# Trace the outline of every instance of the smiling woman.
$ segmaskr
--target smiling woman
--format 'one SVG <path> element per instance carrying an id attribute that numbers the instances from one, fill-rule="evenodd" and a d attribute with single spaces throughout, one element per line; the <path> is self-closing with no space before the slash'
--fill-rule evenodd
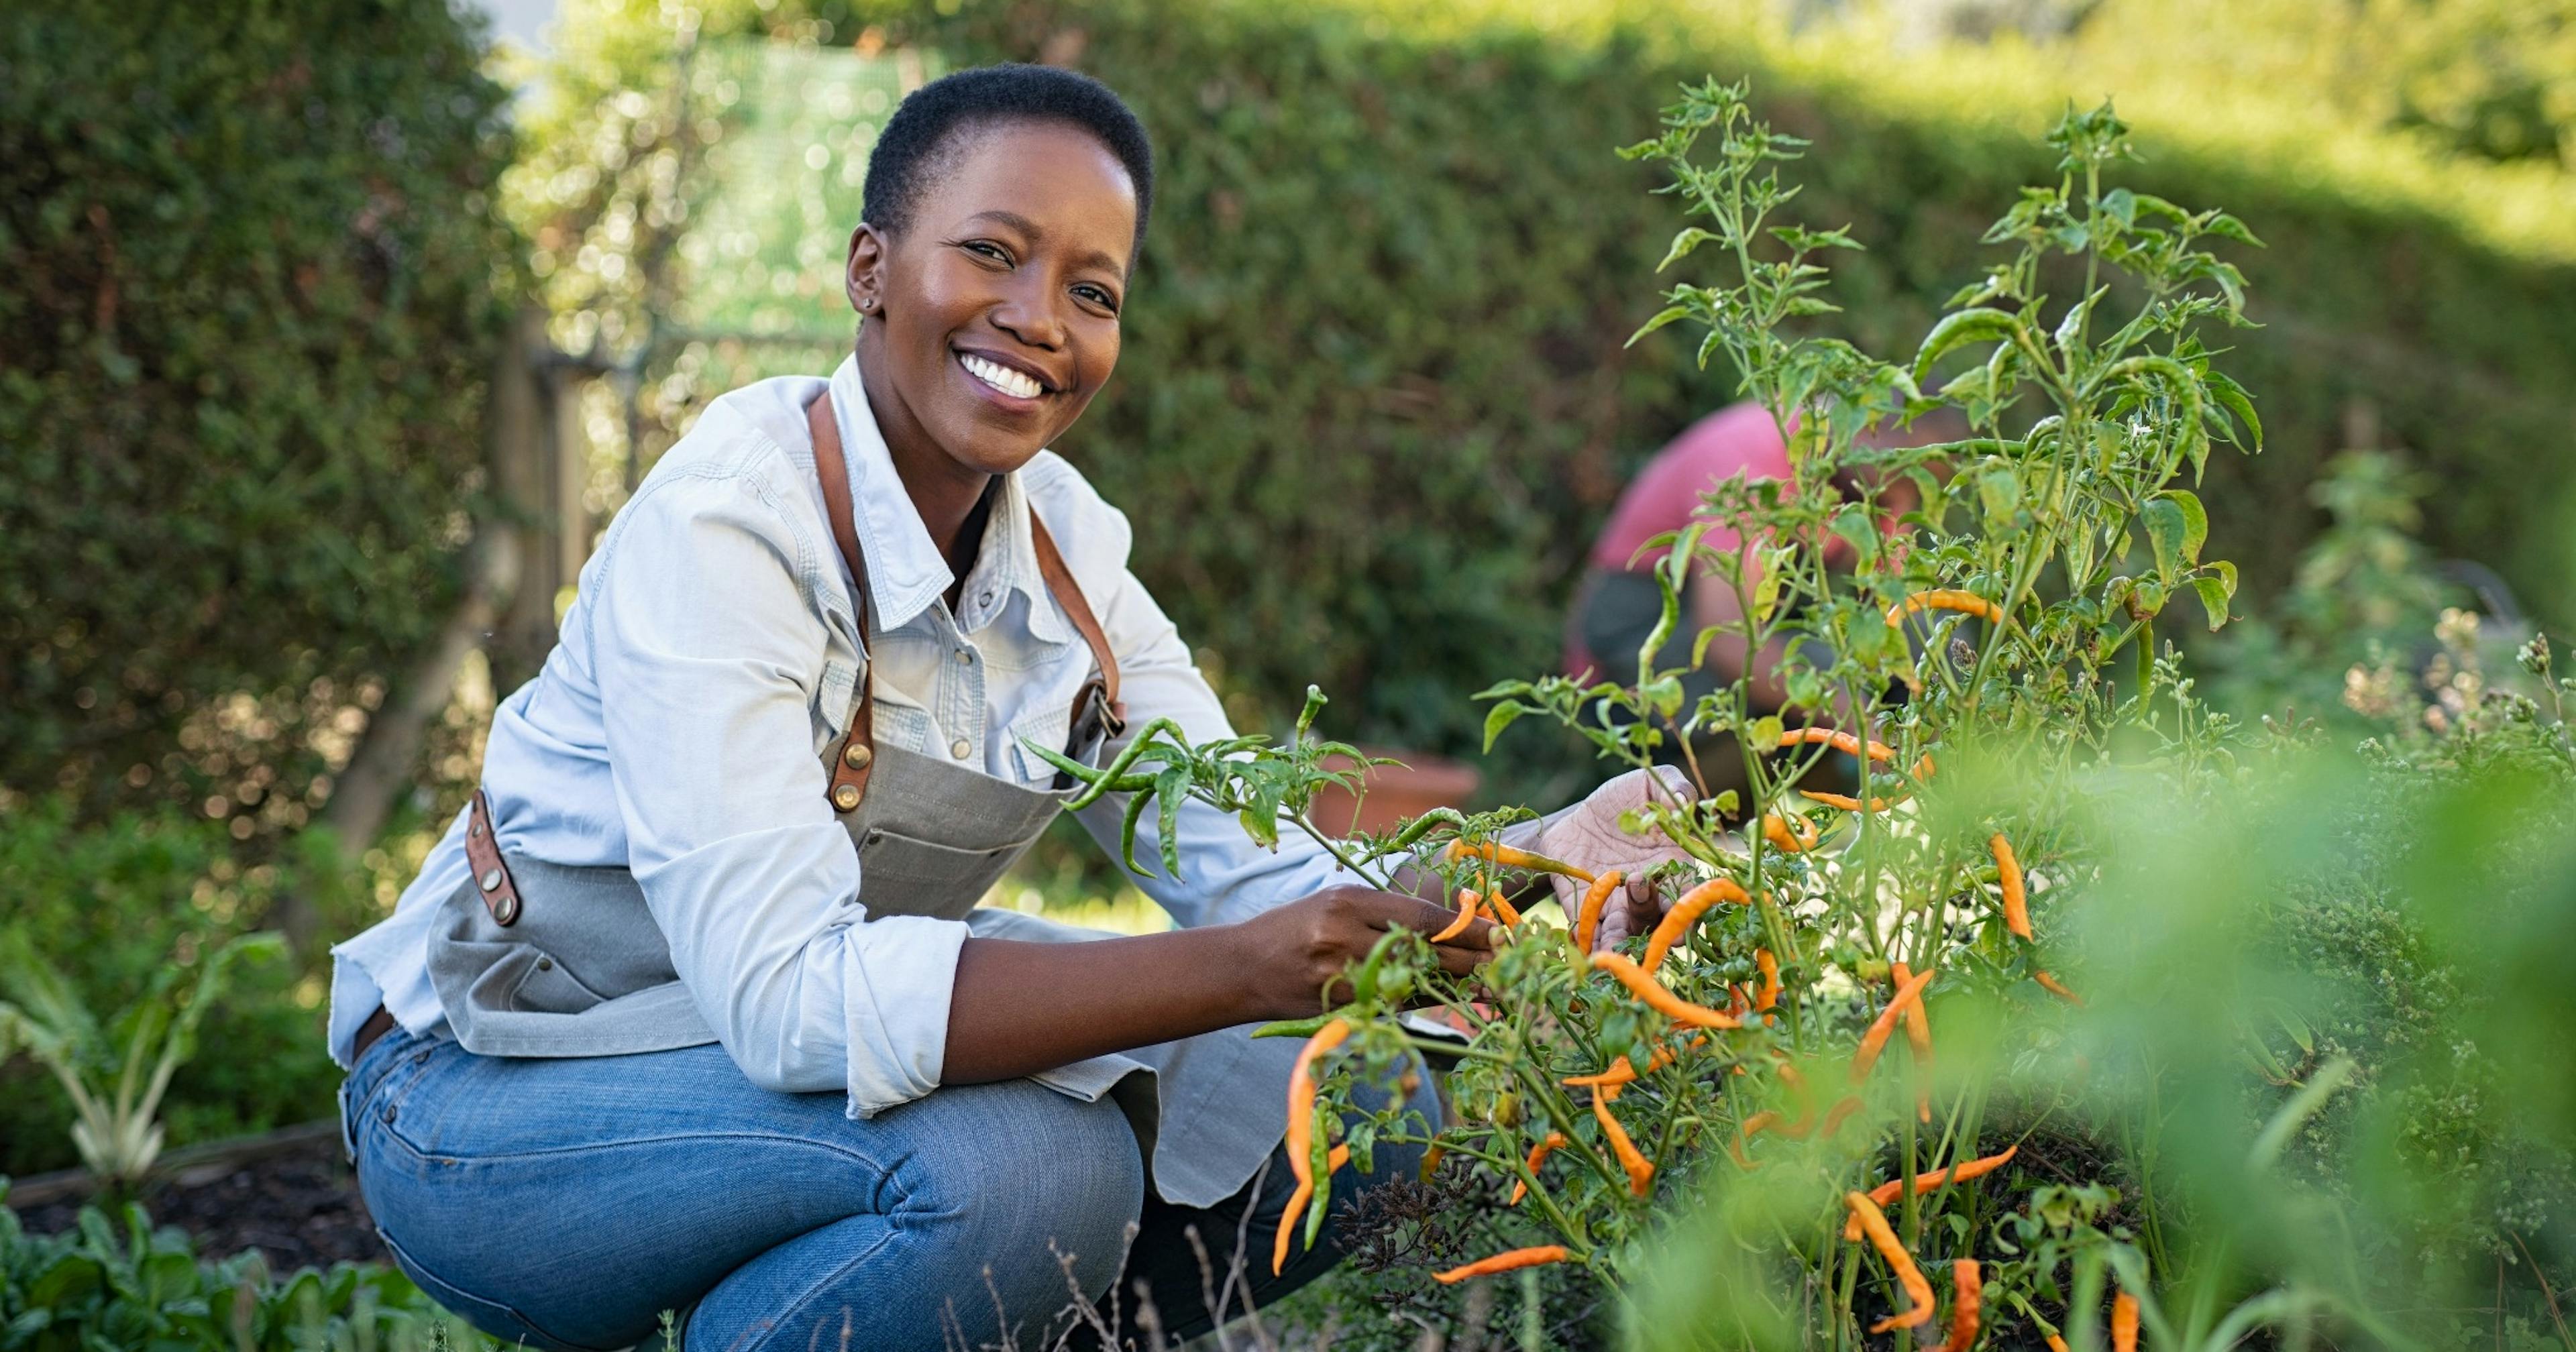
<path id="1" fill-rule="evenodd" d="M 985 1342 L 984 1319 L 1027 1337 L 1078 1294 L 1111 1326 L 1147 1291 L 1167 1337 L 1210 1328 L 1193 1230 L 1218 1264 L 1269 1249 L 1294 1181 L 1280 1155 L 1294 1042 L 1250 1040 L 1247 1024 L 1317 1013 L 1324 988 L 1391 927 L 1440 932 L 1451 917 L 1421 896 L 1349 886 L 1313 841 L 1253 847 L 1228 816 L 1195 804 L 1171 821 L 1184 870 L 1136 880 L 1181 926 L 1158 936 L 1106 937 L 975 904 L 1070 796 L 1036 747 L 1094 764 L 1126 744 L 1126 725 L 1171 719 L 1195 741 L 1231 735 L 1222 709 L 1172 625 L 1127 567 L 1128 524 L 1047 444 L 1077 420 L 1116 367 L 1121 312 L 1152 198 L 1147 137 L 1116 94 L 1070 72 L 1016 65 L 956 73 L 911 95 L 878 141 L 844 276 L 860 325 L 853 352 L 830 377 L 767 380 L 723 396 L 657 465 L 602 541 L 543 672 L 498 709 L 479 791 L 386 921 L 338 947 L 331 1028 L 352 1158 L 390 1251 L 431 1294 L 496 1335 L 551 1349 L 628 1346 L 674 1309 L 686 1342 L 737 1352 L 824 1345 L 916 1350 Z M 1623 779 L 1513 841 L 1605 868 L 1634 846 L 1610 825 L 1644 790 Z M 1280 1273 L 1251 1264 L 1249 1297 L 1267 1303 L 1337 1260 L 1330 1227 Z M 1328 1223 L 1374 1183 L 1412 1174 L 1408 1150 L 1381 1145 L 1370 1177 L 1336 1178 Z M 1116 840 L 1128 794 L 1109 794 L 1076 814 L 1096 838 Z M 1482 921 L 1439 950 L 1463 974 L 1489 952 Z"/>

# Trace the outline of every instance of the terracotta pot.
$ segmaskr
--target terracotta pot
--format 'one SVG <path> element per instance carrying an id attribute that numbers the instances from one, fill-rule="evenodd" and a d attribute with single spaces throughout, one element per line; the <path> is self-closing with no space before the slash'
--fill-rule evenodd
<path id="1" fill-rule="evenodd" d="M 1366 775 L 1367 792 L 1362 799 L 1334 786 L 1317 794 L 1311 814 L 1316 825 L 1328 833 L 1346 835 L 1361 831 L 1380 832 L 1432 808 L 1464 806 L 1481 783 L 1481 774 L 1472 766 L 1430 755 L 1390 748 L 1362 747 L 1366 755 L 1395 758 L 1404 764 L 1373 767 Z"/>

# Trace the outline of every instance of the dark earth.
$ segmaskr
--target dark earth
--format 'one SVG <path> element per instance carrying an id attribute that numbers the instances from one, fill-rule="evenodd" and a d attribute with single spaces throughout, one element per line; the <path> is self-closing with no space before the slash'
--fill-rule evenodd
<path id="1" fill-rule="evenodd" d="M 238 1165 L 193 1167 L 156 1186 L 143 1200 L 156 1226 L 178 1227 L 194 1236 L 200 1258 L 215 1259 L 255 1247 L 263 1252 L 272 1272 L 287 1273 L 306 1266 L 327 1267 L 336 1261 L 389 1261 L 333 1135 Z M 13 1206 L 28 1232 L 42 1234 L 72 1229 L 83 1199 L 71 1198 L 30 1206 Z"/>

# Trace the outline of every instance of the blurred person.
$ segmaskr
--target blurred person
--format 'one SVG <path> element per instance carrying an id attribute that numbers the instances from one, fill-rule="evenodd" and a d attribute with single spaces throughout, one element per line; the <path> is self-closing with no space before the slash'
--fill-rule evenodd
<path id="1" fill-rule="evenodd" d="M 1322 847 L 1293 835 L 1261 848 L 1229 816 L 1192 801 L 1177 817 L 1182 871 L 1135 880 L 1179 926 L 1156 936 L 1108 937 L 976 903 L 1072 795 L 1031 742 L 1097 766 L 1152 720 L 1173 718 L 1195 742 L 1232 733 L 1188 646 L 1129 567 L 1129 523 L 1048 449 L 1110 380 L 1154 183 L 1148 137 L 1116 93 L 1067 70 L 1011 65 L 950 74 L 907 97 L 873 148 L 844 282 L 859 324 L 852 352 L 829 376 L 766 379 L 720 397 L 649 474 L 591 558 L 543 671 L 499 706 L 476 791 L 385 921 L 336 947 L 329 1048 L 344 1067 L 343 1128 L 366 1202 L 395 1261 L 437 1300 L 497 1337 L 548 1349 L 626 1347 L 675 1310 L 681 1344 L 728 1352 L 858 1346 L 902 1352 L 1050 1326 L 1074 1294 L 1132 1322 L 1145 1286 L 1171 1340 L 1210 1329 L 1194 1234 L 1220 1270 L 1241 1261 L 1250 1299 L 1268 1305 L 1336 1262 L 1340 1219 L 1364 1191 L 1413 1175 L 1420 1148 L 1379 1145 L 1373 1173 L 1336 1175 L 1323 1239 L 1273 1275 L 1269 1254 L 1293 1181 L 1281 1148 L 1293 1039 L 1250 1040 L 1249 1024 L 1317 1013 L 1323 988 L 1392 928 L 1445 929 L 1445 903 L 1351 885 Z M 1675 853 L 1615 827 L 1658 781 L 1640 771 L 1508 839 L 1585 865 L 1636 870 Z M 1127 796 L 1110 795 L 1077 816 L 1113 852 Z M 1482 922 L 1436 951 L 1462 974 L 1490 954 Z M 1614 910 L 1609 939 L 1647 902 L 1642 888 Z M 1427 1086 L 1409 1104 L 1437 1122 Z"/>
<path id="2" fill-rule="evenodd" d="M 1789 481 L 1792 467 L 1781 426 L 1764 406 L 1744 400 L 1703 416 L 1653 456 L 1627 484 L 1593 544 L 1564 629 L 1564 673 L 1575 678 L 1633 684 L 1638 674 L 1638 654 L 1661 618 L 1662 594 L 1652 570 L 1669 552 L 1648 542 L 1704 522 L 1703 548 L 1744 558 L 1743 589 L 1749 593 L 1761 576 L 1759 558 L 1731 525 L 1709 513 L 1703 497 L 1725 479 Z M 1748 656 L 1745 639 L 1732 628 L 1744 618 L 1737 589 L 1704 564 L 1695 568 L 1685 590 L 1681 619 L 1654 657 L 1659 669 L 1680 669 L 1686 711 L 1707 693 L 1746 679 L 1750 718 L 1782 713 L 1788 704 L 1778 669 L 1787 649 L 1779 639 Z M 1933 445 L 1967 436 L 1965 420 L 1946 407 L 1921 416 L 1906 428 L 1876 428 L 1861 435 L 1861 444 L 1884 447 Z M 1920 505 L 1920 493 L 1901 477 L 1879 487 L 1883 531 L 1896 536 L 1898 519 Z M 1728 757 L 1700 758 L 1712 789 L 1741 786 L 1741 766 Z M 1824 557 L 1828 567 L 1847 568 L 1854 557 L 1848 540 L 1828 535 Z M 1702 664 L 1694 667 L 1691 656 L 1700 631 L 1727 625 L 1709 644 Z M 1807 656 L 1820 667 L 1831 663 L 1831 654 L 1820 648 Z M 1847 480 L 1839 485 L 1847 496 L 1858 496 L 1860 484 Z"/>

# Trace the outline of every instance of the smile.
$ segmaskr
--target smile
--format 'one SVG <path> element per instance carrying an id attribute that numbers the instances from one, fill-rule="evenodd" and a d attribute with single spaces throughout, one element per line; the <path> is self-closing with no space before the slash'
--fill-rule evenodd
<path id="1" fill-rule="evenodd" d="M 1022 399 L 1034 399 L 1045 393 L 1045 387 L 1027 374 L 976 355 L 961 352 L 957 355 L 961 366 L 974 378 L 988 387 L 1003 394 Z"/>

